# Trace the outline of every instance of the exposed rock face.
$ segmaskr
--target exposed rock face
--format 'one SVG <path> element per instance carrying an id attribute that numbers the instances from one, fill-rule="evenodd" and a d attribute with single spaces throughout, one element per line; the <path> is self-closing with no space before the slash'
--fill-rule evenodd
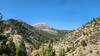
<path id="1" fill-rule="evenodd" d="M 56 34 L 59 33 L 55 30 L 54 30 L 51 28 L 45 23 L 38 23 L 34 25 L 35 28 L 39 30 L 45 31 L 45 32 L 53 34 L 51 33 Z"/>
<path id="2" fill-rule="evenodd" d="M 49 29 L 50 28 L 47 24 L 43 23 L 38 23 L 34 25 L 35 28 L 40 29 Z"/>

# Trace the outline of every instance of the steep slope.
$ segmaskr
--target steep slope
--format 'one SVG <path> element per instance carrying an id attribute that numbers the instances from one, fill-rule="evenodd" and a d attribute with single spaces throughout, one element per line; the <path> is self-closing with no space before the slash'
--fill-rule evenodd
<path id="1" fill-rule="evenodd" d="M 50 34 L 58 35 L 60 32 L 61 36 L 63 34 L 69 33 L 71 31 L 69 30 L 60 30 L 49 27 L 46 23 L 38 23 L 34 25 L 34 29 L 35 28 L 38 30 L 44 31 Z"/>
<path id="2" fill-rule="evenodd" d="M 26 23 L 25 22 L 13 19 L 8 19 L 10 20 L 0 20 L 0 33 L 1 35 L 5 35 L 9 37 L 13 38 L 13 42 L 14 42 L 16 46 L 20 46 L 20 43 L 23 42 L 24 42 L 26 49 L 26 50 L 30 52 L 34 49 L 38 49 L 41 45 L 41 44 L 48 43 L 49 40 L 54 41 L 54 42 L 59 40 L 59 39 L 63 37 L 60 37 L 67 33 L 67 31 L 63 32 L 59 30 L 60 31 L 56 30 L 54 30 L 47 28 L 50 30 L 58 32 L 54 34 L 50 34 L 52 33 L 47 31 L 41 30 L 39 29 Z"/>
<path id="3" fill-rule="evenodd" d="M 41 56 L 46 56 L 44 55 L 49 56 L 47 55 L 55 56 L 100 56 L 100 18 L 96 18 L 77 29 L 72 31 L 64 30 L 59 30 L 52 28 L 51 28 L 46 25 L 42 24 L 38 24 L 34 26 L 32 26 L 22 21 L 12 19 L 6 20 L 0 20 L 0 55 L 2 56 L 6 55 L 11 56 L 16 56 L 14 55 L 21 56 L 25 56 L 29 55 L 34 56 L 35 54 Z M 56 55 L 55 54 L 56 52 Z"/>
<path id="4" fill-rule="evenodd" d="M 57 31 L 52 29 L 45 23 L 38 23 L 33 26 L 38 30 L 44 31 L 48 33 L 53 35 L 57 35 L 59 33 Z"/>
<path id="5" fill-rule="evenodd" d="M 16 49 L 15 45 L 13 41 L 10 41 L 12 40 L 7 37 L 8 36 L 3 35 L 0 35 L 0 56 L 7 56 L 5 55 L 11 56 L 15 56 L 16 54 Z"/>
<path id="6" fill-rule="evenodd" d="M 56 50 L 56 54 L 59 55 L 59 53 L 61 50 L 59 49 L 64 49 L 64 55 L 67 56 L 100 56 L 100 18 L 95 18 L 97 19 L 94 19 L 91 21 L 87 23 L 78 29 L 77 29 L 74 31 L 66 35 L 66 38 L 65 38 L 61 41 L 57 43 L 56 44 L 55 46 L 54 44 L 54 49 Z"/>
<path id="7" fill-rule="evenodd" d="M 34 28 L 36 28 L 36 30 L 40 30 L 52 35 L 57 35 L 54 37 L 57 37 L 57 40 L 63 39 L 65 35 L 66 34 L 71 32 L 71 30 L 60 30 L 49 27 L 46 23 L 38 23 L 34 25 Z"/>

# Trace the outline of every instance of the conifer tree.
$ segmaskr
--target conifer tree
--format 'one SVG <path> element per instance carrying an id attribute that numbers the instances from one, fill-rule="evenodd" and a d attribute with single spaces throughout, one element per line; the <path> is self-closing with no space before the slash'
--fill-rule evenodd
<path id="1" fill-rule="evenodd" d="M 4 19 L 3 18 L 3 16 L 1 12 L 0 14 L 0 20 Z"/>
<path id="2" fill-rule="evenodd" d="M 65 53 L 64 48 L 61 48 L 59 54 L 59 56 L 65 56 Z"/>
<path id="3" fill-rule="evenodd" d="M 22 42 L 21 40 L 20 46 L 18 47 L 16 47 L 16 56 L 27 56 L 26 51 L 25 45 L 23 40 Z"/>
<path id="4" fill-rule="evenodd" d="M 44 46 L 42 45 L 40 49 L 40 56 L 44 56 Z"/>
<path id="5" fill-rule="evenodd" d="M 0 46 L 0 56 L 15 56 L 16 55 L 15 52 L 16 54 L 15 44 L 11 41 L 9 41 L 7 36 L 3 35 L 0 35 L 0 43 L 1 41 Z"/>
<path id="6" fill-rule="evenodd" d="M 8 55 L 11 56 L 15 56 L 16 54 L 16 49 L 15 45 L 12 40 L 8 42 L 10 43 L 7 44 Z"/>
<path id="7" fill-rule="evenodd" d="M 52 41 L 49 41 L 48 47 L 45 52 L 45 56 L 55 56 L 55 51 L 53 50 L 53 46 Z"/>

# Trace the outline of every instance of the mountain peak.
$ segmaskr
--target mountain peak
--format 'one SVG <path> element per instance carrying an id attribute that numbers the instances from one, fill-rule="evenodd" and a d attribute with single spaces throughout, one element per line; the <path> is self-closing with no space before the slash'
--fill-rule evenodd
<path id="1" fill-rule="evenodd" d="M 49 29 L 50 28 L 46 23 L 40 22 L 41 23 L 36 23 L 34 26 L 35 28 L 40 29 Z"/>

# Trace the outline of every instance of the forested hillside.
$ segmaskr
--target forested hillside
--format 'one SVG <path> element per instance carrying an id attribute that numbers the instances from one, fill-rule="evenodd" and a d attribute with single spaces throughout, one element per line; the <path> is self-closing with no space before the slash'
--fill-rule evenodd
<path id="1" fill-rule="evenodd" d="M 60 30 L 48 27 L 47 25 L 42 24 L 38 24 L 34 26 L 32 26 L 22 21 L 13 19 L 5 20 L 0 20 L 0 56 L 100 56 L 100 18 L 94 18 L 94 19 L 88 22 L 77 29 L 75 30 Z"/>
<path id="2" fill-rule="evenodd" d="M 45 29 L 50 31 L 45 31 L 41 29 L 39 29 L 34 26 L 32 26 L 22 21 L 13 19 L 8 19 L 10 20 L 0 20 L 0 35 L 7 36 L 7 42 L 9 38 L 11 39 L 12 37 L 12 42 L 14 43 L 16 50 L 17 53 L 19 51 L 16 49 L 22 49 L 22 52 L 24 52 L 25 55 L 30 53 L 35 49 L 39 49 L 42 44 L 50 43 L 48 42 L 50 41 L 54 42 L 59 41 L 59 40 L 64 38 L 63 35 L 66 35 L 64 34 L 71 32 L 69 31 L 56 30 L 52 28 Z M 25 49 L 23 49 L 24 46 Z M 24 54 L 22 53 L 22 55 L 21 56 Z M 2 38 L 1 36 L 0 38 Z"/>

